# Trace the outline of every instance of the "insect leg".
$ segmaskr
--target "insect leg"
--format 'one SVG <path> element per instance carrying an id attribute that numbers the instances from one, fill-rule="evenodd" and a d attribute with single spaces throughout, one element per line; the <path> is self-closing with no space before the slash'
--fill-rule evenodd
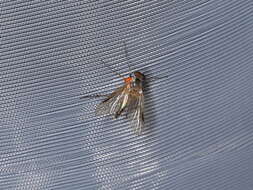
<path id="1" fill-rule="evenodd" d="M 80 97 L 80 99 L 91 98 L 105 97 L 108 97 L 110 95 L 100 94 L 95 94 L 93 95 L 88 95 Z"/>
<path id="2" fill-rule="evenodd" d="M 115 118 L 119 118 L 117 117 L 120 116 L 124 110 L 125 110 L 126 106 L 122 108 L 117 112 L 116 111 Z"/>

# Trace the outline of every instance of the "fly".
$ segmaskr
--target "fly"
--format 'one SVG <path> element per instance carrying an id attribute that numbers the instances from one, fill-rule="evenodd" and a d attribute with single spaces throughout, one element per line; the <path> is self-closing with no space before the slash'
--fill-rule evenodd
<path id="1" fill-rule="evenodd" d="M 124 85 L 120 87 L 110 94 L 108 95 L 98 95 L 84 96 L 80 98 L 107 96 L 101 103 L 97 105 L 96 110 L 96 115 L 113 115 L 116 119 L 124 113 L 125 113 L 127 118 L 130 120 L 131 125 L 134 129 L 136 134 L 140 135 L 144 126 L 144 96 L 143 91 L 145 79 L 145 75 L 138 71 L 131 72 L 131 69 L 128 62 L 129 72 L 130 72 L 129 76 L 125 78 L 121 76 L 121 75 L 110 68 L 114 72 L 122 78 L 124 82 Z M 126 46 L 124 42 L 126 57 L 127 55 Z M 107 65 L 102 61 L 106 67 Z"/>

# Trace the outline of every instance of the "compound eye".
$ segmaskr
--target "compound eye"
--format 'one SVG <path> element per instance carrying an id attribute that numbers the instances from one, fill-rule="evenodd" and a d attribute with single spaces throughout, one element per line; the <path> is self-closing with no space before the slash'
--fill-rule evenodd
<path id="1" fill-rule="evenodd" d="M 145 76 L 140 72 L 136 71 L 137 72 L 134 72 L 135 77 L 141 81 L 144 81 L 145 80 Z"/>

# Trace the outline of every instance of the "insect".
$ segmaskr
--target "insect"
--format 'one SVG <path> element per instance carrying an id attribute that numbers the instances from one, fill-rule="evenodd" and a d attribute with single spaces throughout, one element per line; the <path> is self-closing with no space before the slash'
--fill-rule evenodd
<path id="1" fill-rule="evenodd" d="M 108 67 L 119 76 L 123 79 L 124 85 L 120 87 L 110 94 L 108 95 L 98 95 L 84 96 L 80 98 L 94 97 L 98 97 L 107 96 L 101 103 L 97 105 L 96 110 L 96 115 L 108 115 L 106 114 L 112 115 L 117 118 L 125 113 L 126 117 L 130 120 L 131 126 L 133 127 L 136 134 L 140 135 L 144 126 L 144 96 L 143 92 L 144 88 L 145 76 L 144 74 L 138 71 L 131 72 L 131 69 L 128 62 L 129 72 L 129 76 L 125 78 L 123 77 L 112 69 L 101 60 L 104 65 Z M 125 52 L 127 57 L 126 45 L 124 43 L 125 47 Z"/>

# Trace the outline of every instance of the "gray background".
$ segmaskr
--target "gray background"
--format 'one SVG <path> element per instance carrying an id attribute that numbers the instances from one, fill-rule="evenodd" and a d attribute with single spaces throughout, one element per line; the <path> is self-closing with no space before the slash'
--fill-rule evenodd
<path id="1" fill-rule="evenodd" d="M 89 189 L 145 189 L 196 190 L 200 189 L 253 190 L 253 100 L 253 45 L 252 41 L 253 31 L 253 23 L 252 0 L 197 0 L 185 1 L 181 0 L 151 1 L 146 0 L 122 1 L 94 1 L 60 0 L 11 1 L 1 0 L 0 104 L 0 189 L 6 190 L 13 189 L 37 190 L 44 189 L 70 190 Z M 97 117 L 94 113 L 95 107 L 102 99 L 78 99 L 82 95 L 111 92 L 122 84 L 122 80 L 100 63 L 100 58 L 120 73 L 128 74 L 127 60 L 133 69 L 141 70 L 148 78 L 167 75 L 168 77 L 148 83 L 145 96 L 145 108 L 146 124 L 143 135 L 137 137 L 124 117 L 113 121 L 110 117 Z M 124 51 L 123 41 L 126 42 L 129 56 L 128 60 Z"/>

